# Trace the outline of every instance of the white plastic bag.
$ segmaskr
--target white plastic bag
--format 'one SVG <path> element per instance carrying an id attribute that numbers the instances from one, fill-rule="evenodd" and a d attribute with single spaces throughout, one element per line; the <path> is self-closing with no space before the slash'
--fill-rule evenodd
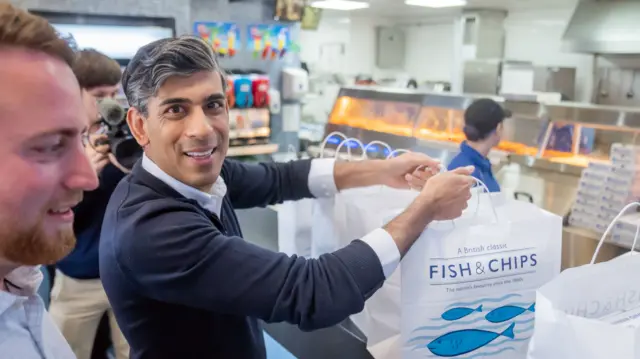
<path id="1" fill-rule="evenodd" d="M 312 235 L 311 231 L 313 207 L 314 203 L 314 199 L 304 199 L 297 201 L 287 201 L 277 206 L 278 230 L 278 251 L 290 255 L 296 255 L 306 257 L 311 257 L 312 245 Z"/>
<path id="2" fill-rule="evenodd" d="M 321 225 L 326 217 L 331 215 L 333 208 L 333 197 L 328 198 L 306 199 L 295 201 L 286 201 L 276 206 L 278 223 L 278 250 L 288 255 L 295 255 L 307 257 L 316 257 L 320 254 L 335 250 L 336 244 L 336 235 L 332 233 L 331 228 Z M 275 161 L 285 162 L 299 159 L 291 145 L 288 152 L 273 156 Z M 320 157 L 323 157 L 324 149 L 330 138 L 337 136 L 344 142 L 347 138 L 343 133 L 335 132 L 328 135 L 322 143 Z M 313 241 L 314 232 L 313 228 L 315 224 L 316 229 L 315 234 L 320 239 L 314 246 Z M 318 217 L 314 218 L 314 212 Z"/>
<path id="3" fill-rule="evenodd" d="M 560 272 L 562 231 L 562 218 L 539 208 L 532 204 L 507 198 L 501 193 L 474 193 L 463 216 L 455 221 L 432 222 L 402 260 L 402 359 L 454 357 L 466 359 L 488 357 L 500 359 L 518 359 L 526 357 L 529 339 L 533 332 L 535 305 L 535 290 L 553 278 Z"/>
<path id="4" fill-rule="evenodd" d="M 344 191 L 336 196 L 334 211 L 334 225 L 339 233 L 340 247 L 348 245 L 351 241 L 362 237 L 385 224 L 397 214 L 409 206 L 420 192 L 409 190 L 400 190 L 387 187 L 375 186 Z M 385 282 L 381 288 L 371 297 L 366 302 L 363 311 L 350 317 L 351 319 L 367 338 L 367 344 L 369 348 L 389 338 L 400 334 L 401 274 L 399 267 Z"/>
<path id="5" fill-rule="evenodd" d="M 396 215 L 410 205 L 418 195 L 418 191 L 396 189 L 384 186 L 371 186 L 373 187 L 357 188 L 343 191 L 335 196 L 333 227 L 337 230 L 340 248 L 348 245 L 352 240 L 360 238 L 376 229 L 380 228 Z M 392 349 L 397 346 L 388 346 L 398 340 L 400 332 L 401 276 L 399 267 L 385 282 L 381 288 L 370 298 L 366 302 L 363 311 L 351 316 L 351 320 L 367 338 L 367 348 L 375 359 L 398 358 L 398 351 Z M 385 143 L 376 143 L 387 148 L 390 157 L 400 152 L 408 152 L 404 150 L 392 151 Z M 363 150 L 366 154 L 369 145 Z"/>
<path id="6" fill-rule="evenodd" d="M 637 277 L 640 272 L 640 257 L 633 252 L 606 262 L 594 264 L 598 251 L 618 218 L 629 208 L 640 204 L 634 203 L 624 208 L 611 224 L 603 236 L 594 254 L 591 264 L 565 270 L 556 278 L 539 289 L 537 293 L 537 302 L 534 334 L 529 348 L 528 359 L 640 359 L 640 328 L 609 324 L 599 319 L 608 314 L 640 306 L 640 282 Z"/>
<path id="7" fill-rule="evenodd" d="M 311 256 L 311 223 L 313 203 L 314 199 L 304 199 L 297 201 L 286 201 L 276 206 L 277 210 L 278 232 L 278 250 L 288 255 L 295 255 L 307 257 Z M 288 152 L 279 154 L 273 156 L 275 161 L 282 162 L 297 160 L 296 149 L 290 146 Z"/>
<path id="8" fill-rule="evenodd" d="M 325 253 L 329 253 L 340 249 L 340 235 L 334 224 L 334 213 L 335 197 L 329 197 L 327 198 L 318 198 L 314 200 L 312 211 L 311 240 L 311 257 L 316 258 Z M 347 151 L 347 156 L 348 160 L 356 159 L 351 154 L 350 144 L 352 143 L 362 148 L 364 147 L 360 141 L 352 138 L 348 138 L 343 134 L 339 132 L 333 132 L 326 137 L 320 148 L 321 152 L 320 157 L 324 155 L 324 149 L 330 139 L 336 136 L 343 139 L 336 148 L 335 157 L 338 158 L 340 154 L 340 150 L 344 147 Z M 364 156 L 358 156 L 361 160 Z"/>

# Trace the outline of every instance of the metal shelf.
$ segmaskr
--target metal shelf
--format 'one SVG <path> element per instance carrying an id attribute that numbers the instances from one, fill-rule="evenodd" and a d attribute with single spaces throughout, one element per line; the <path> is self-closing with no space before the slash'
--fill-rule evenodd
<path id="1" fill-rule="evenodd" d="M 271 154 L 277 152 L 279 145 L 277 144 L 264 144 L 262 145 L 256 145 L 238 146 L 230 147 L 227 152 L 227 157 L 246 156 L 267 154 Z"/>

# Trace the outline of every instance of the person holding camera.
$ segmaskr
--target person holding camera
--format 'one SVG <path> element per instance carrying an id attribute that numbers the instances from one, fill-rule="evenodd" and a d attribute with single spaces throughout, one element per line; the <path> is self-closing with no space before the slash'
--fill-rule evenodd
<path id="1" fill-rule="evenodd" d="M 51 295 L 50 314 L 71 346 L 78 359 L 90 359 L 99 324 L 104 314 L 108 312 L 111 338 L 118 359 L 127 359 L 129 354 L 129 347 L 112 314 L 110 305 L 100 279 L 98 250 L 101 227 L 109 199 L 117 184 L 126 175 L 119 168 L 111 163 L 108 139 L 101 129 L 100 100 L 113 98 L 117 94 L 121 76 L 121 69 L 116 61 L 95 50 L 83 50 L 78 52 L 73 70 L 82 89 L 82 93 L 88 120 L 88 130 L 84 137 L 86 155 L 99 179 L 99 187 L 92 191 L 85 192 L 83 201 L 74 208 L 75 218 L 73 227 L 77 240 L 76 248 L 58 263 Z"/>

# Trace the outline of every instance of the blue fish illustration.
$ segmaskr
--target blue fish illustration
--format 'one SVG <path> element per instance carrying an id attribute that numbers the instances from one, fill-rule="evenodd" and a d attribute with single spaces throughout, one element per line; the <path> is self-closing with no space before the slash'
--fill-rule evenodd
<path id="1" fill-rule="evenodd" d="M 442 319 L 449 321 L 453 321 L 458 320 L 467 316 L 474 312 L 482 312 L 482 304 L 475 309 L 471 308 L 459 307 L 450 309 L 445 312 L 441 315 Z"/>
<path id="2" fill-rule="evenodd" d="M 514 331 L 515 323 L 512 323 L 507 329 L 500 333 L 476 329 L 469 329 L 454 331 L 443 335 L 430 342 L 427 347 L 434 355 L 442 357 L 453 357 L 469 353 L 485 346 L 501 336 L 514 339 Z"/>
<path id="3" fill-rule="evenodd" d="M 527 308 L 520 307 L 518 306 L 508 305 L 497 308 L 489 312 L 485 317 L 486 320 L 492 323 L 501 323 L 512 319 L 520 315 L 526 311 L 535 312 L 535 302 Z"/>

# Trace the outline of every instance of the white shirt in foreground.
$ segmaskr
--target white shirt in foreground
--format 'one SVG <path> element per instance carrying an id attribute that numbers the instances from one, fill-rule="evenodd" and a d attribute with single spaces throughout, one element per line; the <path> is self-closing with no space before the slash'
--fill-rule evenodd
<path id="1" fill-rule="evenodd" d="M 206 193 L 179 181 L 169 175 L 157 166 L 154 162 L 144 155 L 142 161 L 142 166 L 145 170 L 171 187 L 186 198 L 195 200 L 204 208 L 219 216 L 223 198 L 226 194 L 227 189 L 223 179 L 219 176 L 210 193 Z M 396 244 L 388 232 L 380 227 L 360 239 L 369 245 L 376 254 L 381 263 L 384 275 L 387 279 L 396 269 L 400 261 L 400 254 Z M 334 178 L 335 159 L 313 159 L 311 165 L 308 180 L 308 186 L 311 193 L 318 198 L 334 196 L 338 192 Z"/>
<path id="2" fill-rule="evenodd" d="M 45 310 L 42 300 L 37 294 L 37 290 L 42 280 L 42 274 L 39 267 L 19 267 L 5 278 L 18 288 L 9 285 L 10 292 L 0 290 L 0 358 L 5 359 L 72 359 L 76 358 L 66 341 Z"/>

